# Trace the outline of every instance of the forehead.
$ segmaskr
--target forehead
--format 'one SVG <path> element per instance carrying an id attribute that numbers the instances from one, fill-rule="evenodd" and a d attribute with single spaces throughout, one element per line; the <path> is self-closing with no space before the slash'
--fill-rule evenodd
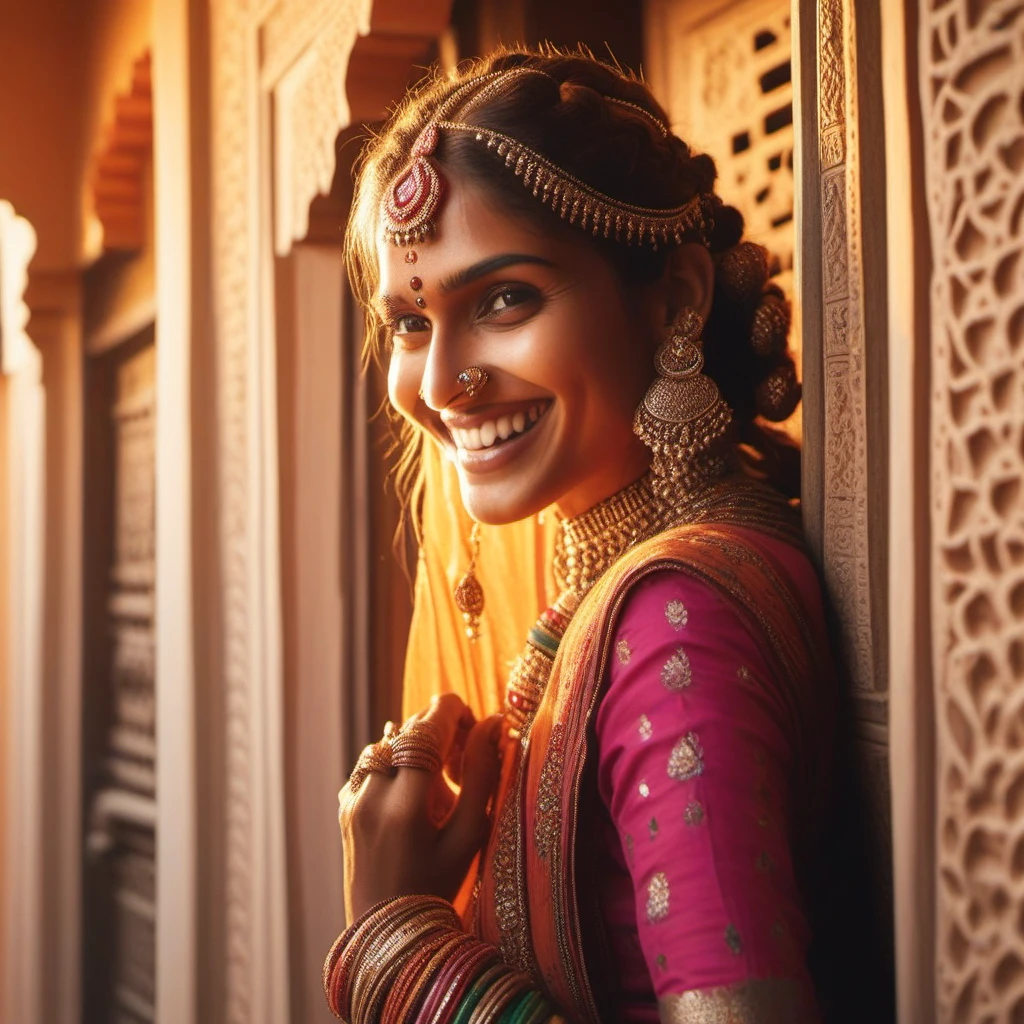
<path id="1" fill-rule="evenodd" d="M 535 255 L 555 263 L 565 246 L 565 241 L 540 230 L 531 220 L 503 212 L 499 200 L 476 186 L 449 181 L 448 193 L 435 220 L 435 233 L 425 241 L 407 246 L 397 246 L 381 238 L 377 243 L 380 272 L 380 295 L 385 296 L 405 288 L 411 276 L 419 276 L 428 284 L 428 277 L 440 278 L 499 253 L 512 251 Z M 406 261 L 406 254 L 413 249 L 417 258 L 414 266 Z"/>

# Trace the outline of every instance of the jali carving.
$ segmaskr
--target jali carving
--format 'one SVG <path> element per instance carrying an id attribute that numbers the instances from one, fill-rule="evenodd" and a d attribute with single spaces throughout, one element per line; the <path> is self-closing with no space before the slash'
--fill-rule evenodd
<path id="1" fill-rule="evenodd" d="M 941 1021 L 1010 1023 L 1024 1017 L 1024 449 L 1024 115 L 1024 4 L 1017 2 L 974 3 L 967 0 L 921 0 L 922 105 L 928 214 L 932 248 L 931 313 L 932 608 L 938 786 L 937 1001 Z"/>
<path id="2" fill-rule="evenodd" d="M 714 157 L 720 171 L 717 186 L 724 199 L 744 212 L 748 235 L 777 255 L 781 272 L 791 271 L 793 260 L 793 151 L 790 4 L 776 0 L 744 0 L 696 23 L 687 3 L 673 4 L 670 16 L 672 62 L 668 96 L 663 98 L 680 136 Z"/>

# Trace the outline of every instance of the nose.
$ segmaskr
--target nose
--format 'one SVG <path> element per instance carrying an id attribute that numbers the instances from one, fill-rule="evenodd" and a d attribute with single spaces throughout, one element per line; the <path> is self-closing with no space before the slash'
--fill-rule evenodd
<path id="1" fill-rule="evenodd" d="M 458 380 L 458 375 L 471 361 L 467 352 L 463 351 L 464 347 L 451 335 L 444 336 L 435 332 L 430 344 L 423 370 L 420 387 L 420 393 L 427 406 L 437 412 L 449 406 L 464 394 L 464 387 Z"/>

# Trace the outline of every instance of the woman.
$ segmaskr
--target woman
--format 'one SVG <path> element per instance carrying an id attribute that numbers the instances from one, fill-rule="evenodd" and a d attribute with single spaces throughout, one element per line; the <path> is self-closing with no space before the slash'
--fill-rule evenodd
<path id="1" fill-rule="evenodd" d="M 350 269 L 376 345 L 387 359 L 390 401 L 404 423 L 422 544 L 408 687 L 417 695 L 440 663 L 445 694 L 364 752 L 340 797 L 350 925 L 326 958 L 323 981 L 331 1009 L 351 1021 L 806 1021 L 817 1016 L 806 966 L 805 865 L 829 774 L 832 680 L 817 585 L 783 486 L 793 453 L 755 419 L 784 420 L 799 401 L 782 294 L 769 283 L 765 252 L 741 240 L 742 218 L 713 194 L 714 165 L 670 133 L 664 113 L 643 84 L 584 55 L 502 52 L 414 91 L 369 149 L 362 166 L 349 237 Z M 479 677 L 487 661 L 472 653 L 507 625 L 514 606 L 541 611 L 546 578 L 529 547 L 554 531 L 553 600 L 533 626 L 508 678 L 503 711 L 496 716 Z M 456 475 L 461 502 L 474 524 L 491 524 L 483 554 L 473 525 L 469 563 L 451 598 L 438 592 L 438 564 L 462 552 L 438 550 L 437 536 L 460 518 L 446 494 L 444 461 Z M 444 629 L 458 616 L 469 639 Z M 501 568 L 483 587 L 487 562 Z"/>

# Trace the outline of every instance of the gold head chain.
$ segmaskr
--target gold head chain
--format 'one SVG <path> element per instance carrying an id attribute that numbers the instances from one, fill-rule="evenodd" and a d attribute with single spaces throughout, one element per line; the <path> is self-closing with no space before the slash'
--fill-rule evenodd
<path id="1" fill-rule="evenodd" d="M 551 76 L 536 68 L 515 68 L 508 71 L 492 73 L 464 84 L 446 100 L 416 138 L 409 161 L 385 195 L 383 206 L 383 236 L 393 244 L 404 247 L 422 241 L 434 233 L 436 215 L 447 192 L 447 184 L 433 157 L 441 131 L 467 134 L 503 162 L 532 194 L 569 224 L 621 243 L 653 246 L 682 242 L 688 233 L 697 232 L 705 241 L 713 228 L 712 193 L 698 193 L 681 206 L 659 209 L 626 203 L 598 191 L 525 144 L 505 134 L 460 120 L 448 120 L 470 90 L 478 89 L 458 111 L 463 119 L 492 95 L 506 90 L 513 81 L 525 75 Z M 669 129 L 653 114 L 633 102 L 605 96 L 605 101 L 626 107 L 647 118 L 665 138 Z"/>

